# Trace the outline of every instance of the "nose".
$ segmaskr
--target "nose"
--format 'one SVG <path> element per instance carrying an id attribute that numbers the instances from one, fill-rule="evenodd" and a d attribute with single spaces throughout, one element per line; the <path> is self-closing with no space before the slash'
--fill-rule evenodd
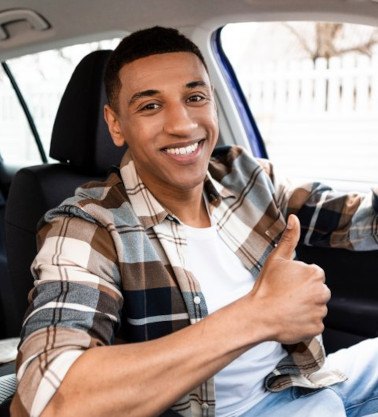
<path id="1" fill-rule="evenodd" d="M 168 134 L 180 137 L 186 137 L 190 135 L 198 126 L 198 124 L 192 116 L 190 110 L 183 103 L 177 104 L 177 103 L 172 105 L 168 108 L 166 108 L 166 112 L 163 129 Z"/>

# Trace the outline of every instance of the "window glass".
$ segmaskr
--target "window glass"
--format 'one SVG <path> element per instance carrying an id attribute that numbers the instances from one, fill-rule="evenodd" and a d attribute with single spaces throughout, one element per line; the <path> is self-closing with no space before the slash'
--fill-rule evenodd
<path id="1" fill-rule="evenodd" d="M 52 129 L 59 102 L 74 69 L 81 59 L 93 50 L 102 49 L 114 49 L 120 39 L 113 39 L 71 46 L 29 55 L 6 61 L 15 78 L 31 112 L 46 153 L 48 155 Z M 0 79 L 0 122 L 2 138 L 0 152 L 6 162 L 28 165 L 41 163 L 41 159 L 36 144 L 21 108 L 5 74 L 1 72 Z"/>
<path id="2" fill-rule="evenodd" d="M 375 27 L 337 23 L 311 22 L 275 22 L 271 23 L 248 23 L 227 25 L 222 31 L 222 46 L 236 73 L 266 145 L 268 154 L 278 170 L 286 176 L 302 180 L 320 179 L 339 189 L 368 190 L 372 184 L 377 182 L 378 140 L 378 33 Z"/>
<path id="3" fill-rule="evenodd" d="M 5 161 L 14 162 L 20 160 L 32 160 L 40 162 L 40 158 L 35 144 L 30 132 L 25 116 L 7 76 L 1 66 L 0 69 L 0 127 L 1 131 L 0 152 Z"/>

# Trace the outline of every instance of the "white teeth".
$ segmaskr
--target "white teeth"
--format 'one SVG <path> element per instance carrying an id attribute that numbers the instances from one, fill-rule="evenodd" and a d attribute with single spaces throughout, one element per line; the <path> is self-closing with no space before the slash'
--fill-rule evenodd
<path id="1" fill-rule="evenodd" d="M 167 153 L 175 155 L 187 155 L 193 153 L 198 147 L 198 141 L 196 144 L 190 145 L 186 147 L 176 148 L 167 148 L 166 151 Z"/>

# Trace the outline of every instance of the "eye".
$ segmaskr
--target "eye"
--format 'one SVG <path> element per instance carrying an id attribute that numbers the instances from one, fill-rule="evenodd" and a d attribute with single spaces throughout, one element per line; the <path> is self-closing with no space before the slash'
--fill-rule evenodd
<path id="1" fill-rule="evenodd" d="M 149 103 L 145 105 L 142 105 L 139 109 L 139 111 L 152 111 L 158 109 L 160 107 L 158 103 Z"/>
<path id="2" fill-rule="evenodd" d="M 187 100 L 188 102 L 195 103 L 201 102 L 205 100 L 207 98 L 200 94 L 194 94 L 190 96 L 189 97 Z"/>

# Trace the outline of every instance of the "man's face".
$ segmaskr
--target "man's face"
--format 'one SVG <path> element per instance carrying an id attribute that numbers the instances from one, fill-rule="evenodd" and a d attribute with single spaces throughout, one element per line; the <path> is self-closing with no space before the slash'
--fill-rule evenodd
<path id="1" fill-rule="evenodd" d="M 178 192 L 184 192 L 196 188 L 201 188 L 208 166 L 209 159 L 218 138 L 218 122 L 213 94 L 208 75 L 202 63 L 195 54 L 184 52 L 153 55 L 139 59 L 123 66 L 118 75 L 122 85 L 118 100 L 118 114 L 107 108 L 105 113 L 114 142 L 118 145 L 127 143 L 141 179 L 154 194 L 162 190 L 174 196 Z"/>

